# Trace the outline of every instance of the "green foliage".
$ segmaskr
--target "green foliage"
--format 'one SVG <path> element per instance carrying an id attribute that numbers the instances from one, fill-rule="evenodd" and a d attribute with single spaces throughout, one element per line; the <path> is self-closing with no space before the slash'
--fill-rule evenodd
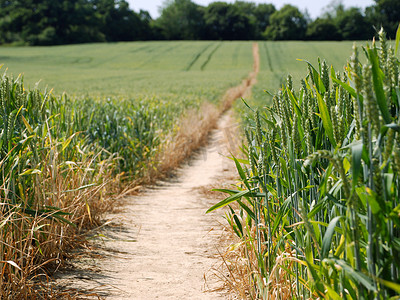
<path id="1" fill-rule="evenodd" d="M 258 4 L 242 1 L 235 1 L 234 3 L 214 2 L 205 7 L 197 4 L 190 0 L 173 0 L 164 2 L 158 19 L 152 20 L 149 13 L 145 11 L 135 12 L 130 9 L 127 0 L 68 0 L 57 1 L 43 0 L 39 1 L 29 0 L 23 2 L 17 1 L 0 0 L 0 43 L 13 44 L 47 45 L 113 41 L 156 40 L 250 40 L 258 39 L 279 40 L 301 40 L 305 38 L 313 40 L 356 40 L 365 39 L 373 34 L 373 27 L 377 28 L 383 24 L 388 28 L 389 34 L 393 38 L 398 25 L 399 5 L 397 0 L 377 0 L 375 5 L 367 8 L 364 12 L 354 6 L 347 9 L 339 2 L 331 4 L 329 12 L 309 24 L 309 20 L 296 7 L 288 5 L 277 11 L 272 4 Z"/>
<path id="2" fill-rule="evenodd" d="M 274 40 L 300 40 L 304 39 L 307 26 L 307 22 L 305 16 L 298 10 L 300 9 L 288 4 L 284 6 L 279 10 L 273 13 L 270 18 L 270 25 L 266 29 L 264 34 L 267 39 Z"/>
<path id="3" fill-rule="evenodd" d="M 203 12 L 199 5 L 196 4 L 189 0 L 176 0 L 167 2 L 166 5 L 162 11 L 161 16 L 155 21 L 155 26 L 159 27 L 164 38 L 168 40 L 195 40 L 200 39 L 203 35 L 204 27 Z"/>
<path id="4" fill-rule="evenodd" d="M 400 238 L 399 205 L 400 170 L 399 77 L 399 61 L 391 47 L 387 44 L 385 33 L 381 30 L 379 47 L 375 43 L 364 50 L 366 63 L 361 64 L 357 47 L 344 72 L 338 72 L 320 60 L 317 69 L 308 63 L 309 73 L 302 81 L 300 90 L 294 89 L 291 77 L 273 99 L 272 107 L 256 112 L 246 132 L 248 143 L 243 147 L 247 160 L 235 161 L 241 180 L 241 188 L 237 191 L 229 191 L 231 196 L 213 207 L 217 208 L 237 200 L 241 209 L 232 209 L 227 219 L 244 243 L 249 263 L 249 293 L 255 298 L 267 298 L 278 293 L 288 298 L 387 299 L 399 296 L 400 249 L 398 245 Z M 240 215 L 240 224 L 234 222 Z"/>
<path id="5" fill-rule="evenodd" d="M 246 40 L 255 37 L 256 30 L 255 19 L 245 13 L 245 10 L 239 6 L 241 2 L 234 4 L 230 4 L 222 2 L 213 2 L 205 9 L 204 18 L 206 30 L 206 38 L 216 40 Z"/>
<path id="6" fill-rule="evenodd" d="M 97 153 L 100 149 L 93 148 L 96 152 L 91 152 L 87 145 L 77 132 L 66 130 L 73 121 L 70 107 L 60 111 L 57 106 L 63 101 L 55 98 L 48 92 L 41 93 L 37 88 L 29 91 L 24 89 L 21 77 L 14 79 L 3 74 L 0 83 L 0 197 L 1 201 L 0 214 L 0 267 L 2 271 L 0 278 L 0 298 L 7 298 L 17 292 L 16 298 L 28 298 L 26 282 L 28 278 L 45 265 L 50 258 L 58 257 L 62 260 L 63 253 L 71 241 L 70 233 L 85 223 L 85 214 L 79 213 L 90 209 L 90 198 L 97 199 L 96 194 L 100 191 L 104 192 L 112 157 L 102 161 Z M 97 218 L 97 214 L 93 213 L 93 218 Z M 14 267 L 6 267 L 9 263 Z"/>
<path id="7" fill-rule="evenodd" d="M 66 90 L 70 96 L 81 97 L 88 95 L 95 98 L 103 99 L 108 97 L 140 100 L 156 98 L 165 102 L 175 101 L 183 105 L 191 105 L 199 101 L 209 101 L 215 103 L 224 91 L 235 84 L 247 75 L 253 63 L 252 58 L 252 42 L 189 42 L 144 42 L 76 45 L 49 47 L 1 47 L 0 64 L 4 64 L 10 74 L 24 73 L 25 85 L 33 87 L 37 81 L 41 80 L 40 85 L 54 88 L 54 94 L 61 94 Z"/>
<path id="8" fill-rule="evenodd" d="M 346 62 L 346 58 L 351 54 L 352 48 L 352 42 L 319 42 L 279 41 L 265 41 L 259 42 L 260 62 L 260 70 L 257 83 L 253 86 L 251 98 L 245 100 L 253 107 L 264 107 L 271 104 L 272 98 L 269 94 L 278 89 L 285 83 L 288 72 L 292 75 L 295 88 L 300 87 L 300 79 L 304 77 L 305 72 L 304 67 L 304 63 L 298 61 L 299 57 L 314 64 L 318 63 L 317 57 L 323 57 L 328 61 L 336 68 L 343 66 Z M 237 107 L 244 116 L 251 112 L 243 108 L 245 107 L 238 102 Z"/>
<path id="9" fill-rule="evenodd" d="M 340 40 L 343 38 L 342 37 L 337 26 L 334 22 L 334 21 L 328 18 L 317 18 L 317 19 L 309 24 L 307 28 L 306 35 L 306 39 L 309 40 Z"/>
<path id="10" fill-rule="evenodd" d="M 38 90 L 37 85 L 32 89 L 23 84 L 22 75 L 17 80 L 5 75 L 0 80 L 0 268 L 0 298 L 25 299 L 35 298 L 36 289 L 30 289 L 30 278 L 47 272 L 43 267 L 53 263 L 58 267 L 71 247 L 76 246 L 76 232 L 91 224 L 98 225 L 101 214 L 109 204 L 109 196 L 130 184 L 148 180 L 149 176 L 158 171 L 160 159 L 180 130 L 180 121 L 189 110 L 196 111 L 206 100 L 217 105 L 226 89 L 242 80 L 252 67 L 252 44 L 248 42 L 220 43 L 204 42 L 172 43 L 122 43 L 110 45 L 82 45 L 51 47 L 4 48 L 11 71 L 25 68 L 34 82 L 44 74 L 45 81 L 56 80 L 58 92 Z M 65 89 L 68 79 L 78 97 L 59 96 L 59 91 Z M 109 52 L 120 51 L 121 57 L 110 57 Z M 120 89 L 118 96 L 114 95 L 116 89 Z"/>
<path id="11" fill-rule="evenodd" d="M 256 24 L 258 28 L 257 39 L 262 39 L 262 35 L 265 30 L 270 24 L 270 20 L 271 16 L 276 10 L 275 6 L 272 4 L 257 4 L 259 5 L 255 8 L 254 15 L 256 19 Z"/>
<path id="12" fill-rule="evenodd" d="M 369 38 L 373 33 L 373 28 L 367 21 L 359 9 L 354 7 L 343 11 L 337 14 L 334 20 L 342 38 L 342 39 L 347 40 L 365 40 Z"/>
<path id="13" fill-rule="evenodd" d="M 129 9 L 128 3 L 124 0 L 97 0 L 93 1 L 85 0 L 52 1 L 48 0 L 35 1 L 31 0 L 23 1 L 14 1 L 0 0 L 0 32 L 5 33 L 0 39 L 0 43 L 11 43 L 22 40 L 32 45 L 45 45 L 116 41 L 128 41 L 146 39 L 151 38 L 149 22 L 138 14 Z"/>
<path id="14" fill-rule="evenodd" d="M 75 121 L 73 129 L 66 129 L 71 135 L 75 132 L 81 132 L 89 145 L 96 145 L 120 157 L 117 172 L 125 172 L 136 177 L 143 173 L 144 165 L 150 163 L 169 132 L 175 130 L 176 123 L 185 110 L 198 108 L 205 101 L 217 104 L 224 91 L 247 75 L 252 65 L 252 44 L 248 42 L 219 43 L 213 42 L 164 42 L 142 43 L 122 43 L 110 45 L 81 45 L 57 47 L 4 48 L 5 62 L 9 72 L 16 73 L 24 71 L 26 79 L 24 84 L 33 86 L 40 76 L 43 82 L 55 87 L 54 93 L 59 94 L 66 89 L 71 94 L 75 94 L 74 98 L 62 98 L 52 112 L 63 111 L 72 109 Z M 119 57 L 109 57 L 108 52 L 119 52 Z M 39 67 L 47 62 L 46 68 Z M 65 119 L 61 124 L 69 124 Z"/>
<path id="15" fill-rule="evenodd" d="M 368 16 L 377 29 L 381 26 L 385 28 L 388 33 L 389 37 L 394 38 L 397 29 L 399 25 L 400 5 L 399 1 L 393 0 L 375 0 L 376 5 L 370 7 Z"/>

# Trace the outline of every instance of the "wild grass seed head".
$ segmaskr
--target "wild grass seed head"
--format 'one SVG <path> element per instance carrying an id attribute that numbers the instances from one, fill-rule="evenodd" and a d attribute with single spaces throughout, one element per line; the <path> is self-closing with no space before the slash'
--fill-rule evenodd
<path id="1" fill-rule="evenodd" d="M 394 50 L 391 46 L 389 49 L 389 54 L 388 61 L 389 69 L 391 80 L 392 85 L 391 88 L 394 89 L 394 88 L 399 86 L 399 63 L 397 58 L 395 55 Z"/>
<path id="2" fill-rule="evenodd" d="M 275 126 L 272 130 L 271 139 L 269 140 L 269 144 L 271 148 L 271 154 L 274 162 L 277 167 L 279 166 L 279 161 L 275 146 L 276 132 L 276 128 Z"/>
<path id="3" fill-rule="evenodd" d="M 257 107 L 254 113 L 254 117 L 256 126 L 256 136 L 259 148 L 260 146 L 261 148 L 263 137 L 262 139 L 261 124 L 259 112 L 259 110 Z"/>
<path id="4" fill-rule="evenodd" d="M 311 134 L 309 125 L 308 125 L 304 127 L 304 130 L 306 142 L 307 151 L 307 155 L 310 155 L 313 151 L 311 136 Z M 308 121 L 307 122 L 308 124 Z"/>
<path id="5" fill-rule="evenodd" d="M 355 84 L 356 90 L 357 92 L 361 92 L 362 82 L 361 83 L 362 75 L 362 71 L 360 66 L 360 62 L 358 56 L 358 49 L 354 43 L 353 48 L 353 54 L 350 59 L 350 65 L 353 79 Z"/>
<path id="6" fill-rule="evenodd" d="M 287 77 L 287 88 L 291 91 L 293 92 L 293 79 L 291 75 L 289 74 Z"/>
<path id="7" fill-rule="evenodd" d="M 379 160 L 377 158 L 373 158 L 372 162 L 373 164 L 373 169 L 374 173 L 373 176 L 374 190 L 376 193 L 377 197 L 380 197 L 377 199 L 383 199 L 384 188 L 383 187 L 383 179 L 379 164 Z"/>
<path id="8" fill-rule="evenodd" d="M 399 178 L 400 174 L 400 148 L 396 145 L 393 149 L 392 156 L 393 154 L 393 165 L 392 163 L 393 174 Z"/>
<path id="9" fill-rule="evenodd" d="M 333 130 L 334 138 L 339 147 L 341 146 L 342 142 L 340 131 L 341 131 L 340 128 L 338 116 L 338 106 L 332 106 L 331 109 L 331 117 Z"/>
<path id="10" fill-rule="evenodd" d="M 387 161 L 388 161 L 392 152 L 395 139 L 396 132 L 393 129 L 389 128 L 386 137 L 386 141 L 384 150 L 383 155 L 384 160 Z"/>
<path id="11" fill-rule="evenodd" d="M 317 99 L 313 96 L 309 98 L 308 105 L 308 114 L 310 118 L 312 129 L 313 130 L 317 128 L 317 118 L 318 118 L 316 114 L 314 113 L 314 109 L 317 109 Z"/>
<path id="12" fill-rule="evenodd" d="M 322 63 L 321 76 L 322 82 L 325 88 L 327 94 L 328 93 L 329 95 L 330 91 L 330 80 L 329 76 L 330 76 L 329 68 L 325 60 L 324 59 Z"/>
<path id="13" fill-rule="evenodd" d="M 280 129 L 281 140 L 283 148 L 282 150 L 285 150 L 287 153 L 287 137 L 288 139 L 285 126 L 282 124 L 280 127 L 279 125 Z"/>
<path id="14" fill-rule="evenodd" d="M 294 110 L 293 112 L 293 107 L 292 103 L 289 98 L 288 92 L 286 90 L 284 93 L 285 112 L 286 123 L 288 127 L 289 130 L 291 121 L 290 123 L 291 116 L 293 116 Z"/>
<path id="15" fill-rule="evenodd" d="M 380 56 L 380 62 L 382 70 L 384 70 L 386 76 L 387 68 L 388 50 L 388 46 L 387 42 L 386 33 L 382 27 L 378 33 L 378 35 L 380 43 L 380 53 L 379 58 Z"/>
<path id="16" fill-rule="evenodd" d="M 368 121 L 371 122 L 372 127 L 376 135 L 378 135 L 380 131 L 381 125 L 379 110 L 374 94 L 372 80 L 372 75 L 371 66 L 365 65 L 363 68 L 363 87 L 364 103 L 366 116 Z"/>
<path id="17" fill-rule="evenodd" d="M 345 114 L 345 97 L 344 88 L 340 86 L 336 91 L 338 91 L 335 93 L 338 93 L 338 101 L 337 106 L 338 122 L 339 130 L 340 140 L 343 141 L 346 133 L 345 130 L 345 121 L 346 123 Z"/>
<path id="18" fill-rule="evenodd" d="M 291 131 L 291 125 L 290 118 L 291 114 L 290 113 L 288 100 L 287 95 L 287 93 L 282 94 L 281 92 L 279 98 L 280 102 L 280 106 L 282 117 L 281 115 L 282 120 L 282 124 L 285 129 L 290 135 Z"/>
<path id="19" fill-rule="evenodd" d="M 327 107 L 329 114 L 331 114 L 331 112 L 332 102 L 331 104 L 329 93 L 325 93 L 323 99 Z"/>
<path id="20" fill-rule="evenodd" d="M 361 129 L 362 131 L 361 123 L 362 125 L 361 110 L 359 104 L 359 99 L 354 97 L 352 97 L 353 101 L 352 103 L 353 105 L 353 118 L 355 122 L 355 138 L 356 140 L 360 140 L 361 138 Z"/>
<path id="21" fill-rule="evenodd" d="M 296 113 L 293 117 L 293 121 L 292 134 L 291 134 L 293 142 L 294 150 L 296 157 L 301 151 L 301 143 L 299 134 L 298 129 L 298 118 Z"/>

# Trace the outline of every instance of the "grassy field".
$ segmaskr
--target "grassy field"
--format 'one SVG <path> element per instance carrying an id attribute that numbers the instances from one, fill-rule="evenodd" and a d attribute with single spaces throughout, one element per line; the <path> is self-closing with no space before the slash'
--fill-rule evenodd
<path id="1" fill-rule="evenodd" d="M 84 96 L 88 94 L 93 97 L 107 97 L 111 96 L 135 98 L 173 95 L 177 98 L 194 97 L 214 101 L 229 87 L 235 85 L 248 74 L 252 67 L 252 42 L 136 42 L 134 43 L 98 44 L 43 47 L 0 48 L 0 64 L 9 69 L 8 73 L 16 74 L 23 73 L 25 77 L 25 86 L 33 86 L 39 79 L 42 87 L 47 86 L 54 88 L 55 94 L 61 94 L 64 90 L 70 95 Z"/>
<path id="2" fill-rule="evenodd" d="M 145 42 L 38 47 L 0 48 L 0 64 L 4 64 L 3 69 L 8 68 L 8 73 L 17 74 L 22 73 L 25 77 L 25 85 L 32 86 L 41 79 L 40 86 L 54 88 L 55 93 L 59 94 L 65 91 L 70 95 L 100 97 L 144 97 L 174 95 L 178 97 L 197 97 L 212 101 L 217 99 L 227 87 L 237 84 L 239 78 L 244 78 L 252 68 L 251 42 L 209 42 L 205 41 L 193 42 Z M 337 68 L 343 67 L 351 53 L 352 42 L 270 42 L 260 41 L 259 46 L 261 63 L 258 84 L 254 87 L 253 99 L 264 101 L 263 89 L 276 90 L 286 79 L 287 74 L 293 74 L 295 85 L 304 74 L 304 64 L 295 59 L 305 59 L 316 65 L 318 57 L 322 57 Z"/>
<path id="3" fill-rule="evenodd" d="M 286 81 L 288 74 L 292 74 L 294 85 L 300 87 L 300 79 L 306 75 L 307 67 L 305 62 L 297 61 L 300 59 L 306 60 L 314 65 L 318 65 L 318 57 L 326 60 L 328 64 L 332 64 L 337 70 L 341 70 L 346 63 L 348 58 L 351 54 L 353 42 L 310 42 L 288 41 L 276 42 L 264 41 L 259 43 L 261 64 L 258 78 L 258 82 L 253 89 L 253 96 L 250 103 L 256 106 L 263 106 L 271 104 L 271 98 L 262 91 L 266 90 L 272 93 L 283 85 Z"/>

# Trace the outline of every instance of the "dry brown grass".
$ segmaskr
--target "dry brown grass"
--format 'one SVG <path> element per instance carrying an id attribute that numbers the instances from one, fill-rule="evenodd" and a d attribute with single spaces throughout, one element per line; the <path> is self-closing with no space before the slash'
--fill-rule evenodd
<path id="1" fill-rule="evenodd" d="M 110 196 L 114 191 L 112 173 L 110 166 L 110 161 L 101 162 L 101 166 L 94 176 L 90 171 L 95 158 L 90 156 L 84 161 L 67 168 L 57 163 L 57 154 L 54 147 L 54 158 L 51 162 L 44 160 L 42 173 L 36 177 L 34 187 L 34 194 L 35 199 L 31 199 L 33 207 L 28 209 L 18 204 L 8 206 L 7 201 L 1 201 L 0 214 L 0 219 L 4 221 L 0 225 L 0 258 L 0 299 L 54 299 L 64 297 L 65 293 L 49 289 L 45 283 L 49 280 L 49 276 L 64 264 L 65 260 L 71 257 L 72 250 L 83 245 L 85 241 L 83 235 L 86 230 L 101 223 L 102 216 L 111 206 Z M 57 207 L 57 210 L 52 209 L 44 211 L 46 207 Z M 7 187 L 4 186 L 0 188 L 7 194 Z M 87 186 L 89 181 L 97 184 L 92 186 Z M 87 185 L 86 189 L 81 187 Z"/>
<path id="2" fill-rule="evenodd" d="M 239 299 L 267 299 L 271 300 L 280 299 L 291 299 L 296 289 L 296 282 L 292 279 L 290 274 L 285 270 L 290 270 L 293 264 L 298 261 L 293 250 L 289 249 L 279 255 L 270 274 L 268 282 L 260 275 L 257 263 L 258 259 L 255 255 L 254 251 L 249 251 L 249 246 L 244 244 L 243 240 L 239 239 L 231 227 L 227 226 L 225 240 L 230 241 L 230 245 L 226 251 L 220 254 L 222 263 L 213 269 L 213 275 L 219 278 L 223 282 L 224 288 Z M 250 235 L 245 239 L 250 245 L 255 239 L 255 228 L 251 228 Z M 263 295 L 259 294 L 260 289 L 269 293 Z"/>
<path id="3" fill-rule="evenodd" d="M 190 110 L 180 122 L 178 126 L 178 132 L 168 140 L 166 144 L 163 145 L 163 150 L 160 159 L 160 163 L 157 169 L 161 174 L 165 174 L 176 168 L 187 158 L 191 155 L 193 151 L 204 145 L 207 141 L 208 135 L 212 129 L 216 128 L 219 115 L 219 112 L 215 106 L 209 103 L 203 103 L 199 111 Z"/>

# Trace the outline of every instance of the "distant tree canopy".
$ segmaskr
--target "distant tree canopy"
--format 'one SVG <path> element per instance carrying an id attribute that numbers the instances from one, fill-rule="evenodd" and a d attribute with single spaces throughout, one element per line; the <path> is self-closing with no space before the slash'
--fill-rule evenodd
<path id="1" fill-rule="evenodd" d="M 395 36 L 400 20 L 400 0 L 375 0 L 375 5 L 368 7 L 364 10 L 352 7 L 346 9 L 340 0 L 333 0 L 326 13 L 313 21 L 295 6 L 287 5 L 278 10 L 271 4 L 258 4 L 242 1 L 231 4 L 223 2 L 214 2 L 205 7 L 197 4 L 190 0 L 165 0 L 159 18 L 153 20 L 147 11 L 134 12 L 130 9 L 127 0 L 0 0 L 0 44 L 14 44 L 47 45 L 95 42 L 105 42 L 161 39 L 170 40 L 253 40 L 257 39 L 280 40 L 351 40 L 368 39 L 383 26 L 391 38 Z"/>
<path id="2" fill-rule="evenodd" d="M 146 39 L 151 31 L 149 21 L 146 15 L 137 14 L 129 8 L 129 4 L 124 0 L 26 0 L 22 1 L 0 0 L 0 43 L 23 42 L 34 45 L 68 44 L 73 43 L 119 41 L 128 41 L 142 39 Z"/>
<path id="3" fill-rule="evenodd" d="M 254 39 L 256 30 L 255 20 L 253 19 L 251 15 L 245 13 L 244 10 L 239 8 L 238 5 L 230 4 L 223 2 L 214 2 L 205 8 L 204 16 L 206 33 L 205 38 L 213 40 L 239 40 Z"/>
<path id="4" fill-rule="evenodd" d="M 204 10 L 198 5 L 189 0 L 176 0 L 174 1 L 168 1 L 163 9 L 160 17 L 154 22 L 154 26 L 158 28 L 162 35 L 162 37 L 168 40 L 195 40 L 199 39 L 203 36 L 204 28 Z"/>
<path id="5" fill-rule="evenodd" d="M 283 6 L 280 10 L 273 13 L 270 18 L 270 23 L 267 27 L 265 31 L 265 38 L 272 40 L 293 40 L 297 39 L 301 40 L 304 39 L 307 26 L 307 21 L 304 15 L 300 12 L 298 8 L 288 4 Z"/>
<path id="6" fill-rule="evenodd" d="M 383 26 L 390 36 L 394 37 L 396 32 L 399 25 L 400 15 L 400 0 L 375 0 L 376 5 L 369 8 L 372 17 L 375 22 L 373 23 L 374 25 Z"/>

